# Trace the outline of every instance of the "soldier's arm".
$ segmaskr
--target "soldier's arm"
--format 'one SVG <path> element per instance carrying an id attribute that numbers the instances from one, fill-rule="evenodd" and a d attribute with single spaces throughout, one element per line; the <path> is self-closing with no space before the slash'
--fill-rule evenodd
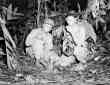
<path id="1" fill-rule="evenodd" d="M 38 30 L 37 29 L 33 29 L 27 37 L 26 40 L 25 44 L 28 46 L 31 46 L 34 39 L 38 34 Z"/>

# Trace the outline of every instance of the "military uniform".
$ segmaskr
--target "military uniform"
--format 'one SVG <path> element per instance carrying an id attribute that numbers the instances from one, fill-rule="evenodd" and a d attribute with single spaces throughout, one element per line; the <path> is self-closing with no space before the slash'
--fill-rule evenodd
<path id="1" fill-rule="evenodd" d="M 81 62 L 85 63 L 89 58 L 90 56 L 91 58 L 91 53 L 90 55 L 91 52 L 88 48 L 89 43 L 91 43 L 90 41 L 88 44 L 87 39 L 91 37 L 91 40 L 92 38 L 93 42 L 96 42 L 96 35 L 94 31 L 92 26 L 86 21 L 81 20 L 83 21 L 77 21 L 77 19 L 76 19 L 72 16 L 68 16 L 70 17 L 66 17 L 68 18 L 66 19 L 69 25 L 66 27 L 67 31 L 69 31 L 71 33 L 74 40 L 76 44 L 76 46 L 74 46 L 74 54 L 80 62 Z"/>
<path id="2" fill-rule="evenodd" d="M 47 19 L 44 21 L 44 27 L 42 28 L 33 29 L 28 36 L 26 40 L 26 45 L 31 46 L 28 48 L 26 48 L 26 52 L 32 57 L 35 57 L 37 61 L 36 62 L 38 65 L 38 62 L 41 63 L 40 61 L 40 60 L 44 61 L 42 60 L 46 61 L 47 63 L 51 61 L 48 60 L 52 60 L 51 59 L 56 57 L 54 56 L 58 56 L 54 53 L 53 48 L 53 42 L 52 35 L 48 32 L 50 31 L 52 26 L 51 26 L 53 23 L 51 20 Z M 46 63 L 44 62 L 42 62 L 42 64 L 46 65 Z M 52 65 L 48 66 L 51 67 L 52 67 Z M 51 69 L 50 67 L 49 69 Z"/>

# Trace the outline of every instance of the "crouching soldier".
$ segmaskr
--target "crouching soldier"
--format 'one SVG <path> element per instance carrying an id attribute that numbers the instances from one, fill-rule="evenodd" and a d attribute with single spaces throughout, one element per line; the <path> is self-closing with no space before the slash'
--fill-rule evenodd
<path id="1" fill-rule="evenodd" d="M 82 19 L 82 21 L 78 21 L 78 19 L 72 16 L 68 16 L 66 19 L 66 20 L 68 24 L 67 28 L 66 26 L 67 32 L 68 30 L 71 34 L 76 44 L 74 47 L 74 54 L 81 63 L 86 63 L 88 59 L 90 59 L 94 54 L 94 48 L 91 47 L 93 47 L 93 43 L 94 45 L 96 41 L 96 35 L 92 26 L 93 25 L 90 25 L 87 21 L 83 21 Z"/>
<path id="2" fill-rule="evenodd" d="M 51 31 L 53 26 L 54 26 L 54 21 L 50 19 L 46 19 L 45 18 L 44 23 L 42 28 L 33 29 L 29 35 L 28 36 L 26 40 L 26 45 L 30 47 L 28 48 L 26 48 L 26 52 L 32 56 L 33 58 L 33 56 L 35 57 L 37 61 L 36 62 L 37 64 L 41 63 L 45 65 L 44 61 L 48 63 L 47 67 L 50 67 L 47 69 L 51 70 L 53 68 L 52 66 L 51 59 L 53 58 L 58 58 L 56 57 L 57 55 L 53 50 L 53 41 L 52 36 L 49 32 Z M 43 62 L 40 61 L 44 60 L 43 61 Z M 31 52 L 30 50 L 31 48 Z M 56 59 L 52 59 L 54 60 Z M 49 65 L 51 66 L 48 66 Z"/>

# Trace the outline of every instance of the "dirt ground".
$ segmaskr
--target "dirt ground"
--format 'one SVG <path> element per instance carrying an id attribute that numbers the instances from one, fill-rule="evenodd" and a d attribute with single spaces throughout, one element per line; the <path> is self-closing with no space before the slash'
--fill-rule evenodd
<path id="1" fill-rule="evenodd" d="M 74 71 L 74 69 L 70 71 L 69 70 L 67 71 L 59 72 L 55 73 L 49 72 L 42 72 L 38 71 L 38 68 L 35 68 L 37 69 L 32 71 L 32 68 L 30 71 L 29 69 L 21 72 L 17 72 L 6 69 L 8 68 L 4 65 L 1 65 L 0 67 L 2 67 L 0 71 L 0 85 L 110 85 L 110 71 L 109 64 L 107 65 L 106 63 L 106 65 L 101 62 L 93 62 L 89 63 L 87 67 L 86 66 L 85 70 L 81 71 Z M 102 61 L 105 62 L 105 60 Z"/>

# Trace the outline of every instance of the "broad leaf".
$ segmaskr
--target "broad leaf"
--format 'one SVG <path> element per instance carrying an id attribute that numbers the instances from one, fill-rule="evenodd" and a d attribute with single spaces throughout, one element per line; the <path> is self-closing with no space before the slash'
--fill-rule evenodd
<path id="1" fill-rule="evenodd" d="M 15 69 L 17 65 L 17 62 L 15 58 L 16 56 L 15 52 L 16 48 L 16 45 L 10 34 L 5 25 L 5 20 L 4 20 L 0 18 L 1 22 L 0 20 L 1 24 L 1 26 L 3 33 L 5 41 L 6 49 L 7 58 L 7 62 L 9 69 Z"/>

